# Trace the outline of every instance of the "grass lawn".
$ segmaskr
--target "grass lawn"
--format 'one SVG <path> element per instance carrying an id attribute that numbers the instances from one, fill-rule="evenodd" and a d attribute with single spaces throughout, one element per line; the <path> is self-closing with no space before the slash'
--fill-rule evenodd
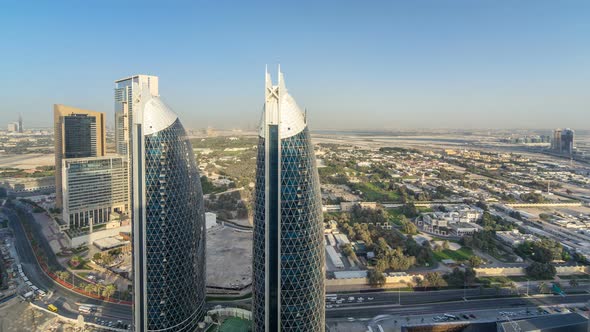
<path id="1" fill-rule="evenodd" d="M 471 248 L 466 247 L 462 247 L 462 248 L 455 251 L 448 249 L 444 250 L 440 252 L 434 252 L 434 256 L 436 260 L 441 261 L 444 259 L 452 259 L 456 261 L 463 261 L 469 259 L 469 257 L 473 256 L 473 252 Z"/>
<path id="2" fill-rule="evenodd" d="M 370 201 L 382 202 L 385 201 L 399 201 L 400 198 L 397 192 L 389 191 L 381 188 L 377 185 L 373 183 L 367 182 L 369 183 L 360 183 L 353 185 L 354 189 L 362 191 L 365 200 Z"/>
<path id="3" fill-rule="evenodd" d="M 221 325 L 218 330 L 220 332 L 238 332 L 251 331 L 252 329 L 252 322 L 250 321 L 234 317 L 228 317 L 230 318 L 225 319 Z"/>

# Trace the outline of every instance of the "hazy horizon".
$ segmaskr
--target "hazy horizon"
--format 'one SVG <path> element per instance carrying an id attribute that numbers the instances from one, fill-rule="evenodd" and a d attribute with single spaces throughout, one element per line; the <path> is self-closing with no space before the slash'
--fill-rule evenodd
<path id="1" fill-rule="evenodd" d="M 0 116 L 2 128 L 22 114 L 26 128 L 51 126 L 53 104 L 64 104 L 106 113 L 108 124 L 113 124 L 113 89 L 115 80 L 133 74 L 159 75 L 161 96 L 179 115 L 187 128 L 254 129 L 259 122 L 264 96 L 264 70 L 266 63 L 276 79 L 276 65 L 280 62 L 289 91 L 301 107 L 307 108 L 311 130 L 512 129 L 546 129 L 569 127 L 578 130 L 590 130 L 590 36 L 589 3 L 584 1 L 555 2 L 551 1 L 445 1 L 425 0 L 415 2 L 395 1 L 364 3 L 327 1 L 286 3 L 279 8 L 270 2 L 231 3 L 227 1 L 167 4 L 148 1 L 84 3 L 70 1 L 32 4 L 16 2 L 0 4 L 0 29 L 5 48 L 0 66 L 3 76 L 0 85 Z"/>

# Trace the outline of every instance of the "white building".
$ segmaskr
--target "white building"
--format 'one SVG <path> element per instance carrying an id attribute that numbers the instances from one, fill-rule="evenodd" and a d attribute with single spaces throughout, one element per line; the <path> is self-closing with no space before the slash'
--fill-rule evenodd
<path id="1" fill-rule="evenodd" d="M 333 246 L 327 245 L 326 248 L 326 253 L 327 253 L 330 260 L 335 267 L 339 269 L 343 269 L 344 265 L 342 260 L 340 256 L 336 251 Z"/>
<path id="2" fill-rule="evenodd" d="M 206 211 L 205 216 L 206 229 L 209 229 L 217 225 L 216 216 L 216 214 L 211 212 L 207 212 Z"/>

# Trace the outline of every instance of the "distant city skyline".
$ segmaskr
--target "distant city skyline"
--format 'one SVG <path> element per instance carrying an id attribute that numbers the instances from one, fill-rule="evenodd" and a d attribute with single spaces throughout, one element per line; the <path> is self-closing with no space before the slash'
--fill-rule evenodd
<path id="1" fill-rule="evenodd" d="M 309 121 L 314 129 L 374 129 L 378 130 L 424 128 L 558 128 L 589 129 L 590 41 L 589 3 L 584 1 L 491 1 L 487 2 L 426 0 L 421 2 L 390 1 L 378 3 L 300 2 L 277 6 L 263 2 L 235 4 L 214 2 L 182 3 L 170 8 L 159 2 L 121 2 L 79 3 L 71 2 L 29 3 L 12 2 L 0 4 L 0 27 L 5 49 L 0 67 L 4 77 L 0 84 L 0 118 L 4 125 L 17 121 L 20 112 L 27 128 L 51 126 L 52 104 L 65 104 L 106 113 L 107 124 L 113 128 L 113 80 L 133 74 L 160 76 L 167 102 L 178 112 L 187 128 L 255 128 L 262 106 L 258 98 L 265 64 L 272 70 L 279 62 L 289 75 L 290 88 L 294 90 L 302 107 L 308 109 Z M 129 32 L 120 28 L 122 22 L 136 28 Z"/>

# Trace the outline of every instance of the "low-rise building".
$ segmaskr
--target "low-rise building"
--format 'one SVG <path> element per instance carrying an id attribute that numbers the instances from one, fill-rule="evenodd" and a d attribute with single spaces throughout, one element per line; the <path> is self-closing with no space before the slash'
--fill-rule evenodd
<path id="1" fill-rule="evenodd" d="M 532 242 L 540 241 L 537 236 L 530 234 L 526 234 L 520 233 L 518 229 L 514 229 L 510 231 L 497 231 L 496 236 L 499 240 L 508 245 L 514 248 L 527 241 Z"/>

